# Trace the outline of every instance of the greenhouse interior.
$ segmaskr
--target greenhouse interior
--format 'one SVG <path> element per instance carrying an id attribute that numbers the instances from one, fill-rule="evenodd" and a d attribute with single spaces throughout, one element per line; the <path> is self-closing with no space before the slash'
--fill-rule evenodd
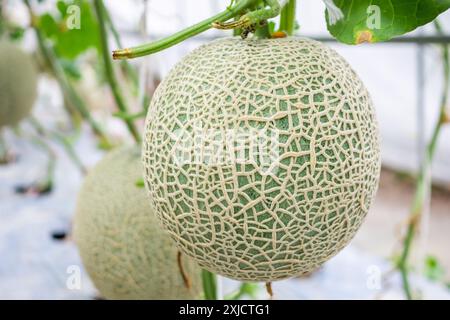
<path id="1" fill-rule="evenodd" d="M 0 300 L 316 300 L 450 300 L 450 30 L 450 1 L 282 0 L 0 0 Z"/>

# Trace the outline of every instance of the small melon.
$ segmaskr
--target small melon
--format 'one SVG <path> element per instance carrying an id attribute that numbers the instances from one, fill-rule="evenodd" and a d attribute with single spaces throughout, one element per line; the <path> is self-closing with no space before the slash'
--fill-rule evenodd
<path id="1" fill-rule="evenodd" d="M 378 185 L 380 166 L 378 129 L 373 106 L 366 88 L 347 62 L 333 50 L 319 42 L 304 38 L 286 38 L 264 40 L 229 38 L 216 40 L 193 51 L 174 67 L 156 91 L 148 111 L 144 140 L 143 157 L 146 185 L 150 195 L 150 204 L 180 249 L 194 259 L 205 269 L 235 279 L 249 281 L 273 281 L 308 273 L 318 267 L 342 249 L 354 236 L 369 209 Z"/>
<path id="2" fill-rule="evenodd" d="M 22 119 L 29 115 L 37 95 L 37 73 L 36 68 L 30 56 L 22 50 L 10 42 L 0 41 L 0 127 L 7 126 L 14 126 Z"/>
<path id="3" fill-rule="evenodd" d="M 115 150 L 106 156 L 87 176 L 79 194 L 74 222 L 74 238 L 84 265 L 93 282 L 102 295 L 108 299 L 195 299 L 201 296 L 201 271 L 192 259 L 183 255 L 182 259 L 183 267 L 192 284 L 190 289 L 186 288 L 177 263 L 177 248 L 162 227 L 148 204 L 145 189 L 135 184 L 141 179 L 142 169 L 139 149 L 127 147 Z"/>

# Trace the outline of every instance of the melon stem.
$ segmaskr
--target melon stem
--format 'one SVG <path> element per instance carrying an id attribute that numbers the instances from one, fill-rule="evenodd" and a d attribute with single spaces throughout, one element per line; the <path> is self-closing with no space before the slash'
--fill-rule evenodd
<path id="1" fill-rule="evenodd" d="M 279 31 L 283 31 L 287 33 L 287 35 L 292 36 L 294 33 L 295 28 L 296 0 L 289 0 L 285 6 L 283 8 L 281 12 L 280 19 L 280 24 Z"/>
<path id="2" fill-rule="evenodd" d="M 105 25 L 105 13 L 106 9 L 103 4 L 103 0 L 94 0 L 94 6 L 98 21 L 99 25 L 100 39 L 101 45 L 101 52 L 105 68 L 105 72 L 107 80 L 114 97 L 117 106 L 120 111 L 126 113 L 128 112 L 128 108 L 124 99 L 117 80 L 112 63 L 110 57 L 109 52 L 108 37 Z M 124 119 L 126 125 L 130 133 L 133 137 L 136 143 L 140 143 L 141 139 L 140 135 L 134 123 L 131 119 Z"/>
<path id="3" fill-rule="evenodd" d="M 104 16 L 106 25 L 108 26 L 117 46 L 122 47 L 122 43 L 120 35 L 116 28 L 108 10 L 103 5 Z M 126 71 L 126 75 L 132 82 L 134 90 L 137 91 L 139 86 L 139 83 L 138 74 L 136 70 L 127 60 L 123 60 L 121 64 L 122 64 L 123 69 Z"/>
<path id="4" fill-rule="evenodd" d="M 158 52 L 173 46 L 187 39 L 206 31 L 211 28 L 213 23 L 224 22 L 237 16 L 252 5 L 256 3 L 257 0 L 240 0 L 230 6 L 225 10 L 220 13 L 180 31 L 168 37 L 146 44 L 130 48 L 121 49 L 113 51 L 113 59 L 128 59 L 140 57 Z"/>
<path id="5" fill-rule="evenodd" d="M 263 0 L 264 7 L 260 7 L 241 16 L 239 20 L 235 20 L 230 22 L 224 22 L 218 21 L 213 23 L 212 26 L 217 29 L 223 29 L 221 30 L 232 29 L 243 29 L 242 37 L 245 38 L 249 32 L 254 32 L 259 26 L 263 26 L 267 25 L 267 20 L 271 18 L 275 17 L 280 14 L 281 8 L 278 0 Z"/>

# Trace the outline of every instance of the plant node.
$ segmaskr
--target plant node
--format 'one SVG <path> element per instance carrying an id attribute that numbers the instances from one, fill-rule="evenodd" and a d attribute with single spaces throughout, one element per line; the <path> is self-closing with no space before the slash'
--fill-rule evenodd
<path id="1" fill-rule="evenodd" d="M 212 23 L 211 26 L 214 28 L 222 30 L 237 29 L 242 29 L 241 37 L 244 39 L 248 36 L 249 33 L 253 33 L 256 31 L 257 27 L 261 27 L 267 24 L 267 20 L 276 16 L 280 14 L 281 8 L 279 2 L 276 0 L 266 0 L 265 2 L 270 8 L 261 8 L 257 10 L 249 12 L 241 16 L 238 20 L 227 22 L 223 22 L 217 21 Z"/>
<path id="2" fill-rule="evenodd" d="M 450 122 L 450 114 L 449 112 L 445 112 L 445 110 L 442 114 L 441 120 L 442 124 L 449 124 Z"/>

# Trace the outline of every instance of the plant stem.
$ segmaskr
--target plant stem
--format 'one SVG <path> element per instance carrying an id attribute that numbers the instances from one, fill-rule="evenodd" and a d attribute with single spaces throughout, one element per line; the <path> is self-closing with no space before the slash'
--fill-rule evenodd
<path id="1" fill-rule="evenodd" d="M 83 164 L 77 153 L 74 149 L 70 141 L 66 137 L 55 131 L 49 131 L 34 117 L 30 115 L 29 120 L 30 124 L 34 127 L 35 131 L 41 136 L 46 137 L 52 136 L 61 143 L 69 157 L 78 168 L 82 174 L 87 174 L 87 169 Z"/>
<path id="2" fill-rule="evenodd" d="M 54 52 L 53 49 L 46 45 L 43 35 L 36 24 L 36 18 L 32 10 L 29 0 L 23 0 L 28 9 L 31 21 L 31 24 L 35 32 L 40 50 L 47 64 L 52 71 L 60 86 L 66 98 L 77 110 L 85 120 L 89 123 L 96 135 L 100 137 L 109 147 L 110 145 L 109 138 L 99 124 L 94 120 L 84 102 L 72 86 L 67 78 L 65 73 Z"/>
<path id="3" fill-rule="evenodd" d="M 205 297 L 206 300 L 217 300 L 217 291 L 216 276 L 215 274 L 205 270 L 202 270 L 202 280 Z"/>
<path id="4" fill-rule="evenodd" d="M 255 32 L 255 36 L 259 39 L 267 39 L 271 37 L 271 34 L 269 29 L 269 25 L 267 24 L 263 26 L 256 29 Z"/>
<path id="5" fill-rule="evenodd" d="M 119 87 L 114 71 L 110 57 L 109 53 L 108 38 L 105 26 L 104 20 L 104 12 L 107 10 L 104 7 L 102 0 L 94 0 L 94 6 L 97 17 L 98 18 L 100 35 L 101 47 L 102 54 L 107 80 L 112 91 L 118 108 L 122 112 L 128 113 L 128 109 Z M 140 143 L 140 135 L 132 120 L 128 119 L 125 122 L 130 132 L 137 143 Z"/>
<path id="6" fill-rule="evenodd" d="M 241 0 L 229 7 L 224 11 L 174 34 L 168 37 L 146 44 L 131 48 L 117 50 L 113 52 L 113 59 L 129 59 L 143 56 L 155 53 L 173 46 L 187 39 L 203 32 L 211 28 L 213 22 L 223 22 L 235 17 L 247 8 L 254 4 L 258 0 Z"/>
<path id="7" fill-rule="evenodd" d="M 105 21 L 109 28 L 115 40 L 117 46 L 122 47 L 123 47 L 120 36 L 113 22 L 108 10 L 103 6 L 102 5 L 104 13 Z M 136 71 L 133 67 L 127 60 L 123 60 L 121 64 L 122 64 L 122 66 L 126 71 L 127 75 L 132 81 L 133 85 L 134 85 L 136 89 L 138 86 L 138 76 Z"/>
<path id="8" fill-rule="evenodd" d="M 426 149 L 425 156 L 418 178 L 416 185 L 416 189 L 411 209 L 410 217 L 406 234 L 403 243 L 403 250 L 398 263 L 398 267 L 401 273 L 403 288 L 406 296 L 409 300 L 413 298 L 408 276 L 409 272 L 407 264 L 413 240 L 418 227 L 422 212 L 423 205 L 429 190 L 431 189 L 431 180 L 428 178 L 432 162 L 436 149 L 438 138 L 442 128 L 446 121 L 446 107 L 448 100 L 448 92 L 450 85 L 450 70 L 449 51 L 447 46 L 443 44 L 444 84 L 438 119 L 433 130 L 431 139 Z M 438 33 L 442 34 L 442 31 L 437 21 L 434 22 Z"/>
<path id="9" fill-rule="evenodd" d="M 285 32 L 290 36 L 292 36 L 294 32 L 295 26 L 296 0 L 289 0 L 287 4 L 284 7 L 281 12 L 280 21 L 280 26 L 279 31 L 283 31 Z"/>
<path id="10" fill-rule="evenodd" d="M 242 28 L 243 30 L 241 37 L 246 38 L 248 33 L 252 32 L 256 29 L 267 23 L 268 19 L 275 17 L 280 14 L 281 8 L 279 0 L 260 0 L 255 3 L 256 9 L 250 11 L 241 16 L 238 21 L 226 22 L 222 22 L 218 21 L 213 23 L 213 27 L 219 29 L 225 30 L 229 29 Z"/>
<path id="11" fill-rule="evenodd" d="M 120 111 L 113 114 L 113 116 L 120 118 L 124 120 L 133 120 L 142 118 L 146 118 L 145 117 L 147 113 L 146 110 L 143 110 L 143 111 L 133 114 L 129 114 L 121 112 Z"/>
<path id="12" fill-rule="evenodd" d="M 32 140 L 36 144 L 40 146 L 47 154 L 48 158 L 46 174 L 42 179 L 31 186 L 31 189 L 35 189 L 39 194 L 46 193 L 50 192 L 53 188 L 53 184 L 54 174 L 56 166 L 56 155 L 51 147 L 43 138 L 39 136 L 35 136 Z"/>
<path id="13" fill-rule="evenodd" d="M 69 157 L 78 168 L 83 175 L 86 175 L 88 171 L 82 162 L 77 153 L 73 147 L 72 143 L 63 135 L 57 132 L 52 132 L 52 134 L 63 146 L 67 153 Z"/>

